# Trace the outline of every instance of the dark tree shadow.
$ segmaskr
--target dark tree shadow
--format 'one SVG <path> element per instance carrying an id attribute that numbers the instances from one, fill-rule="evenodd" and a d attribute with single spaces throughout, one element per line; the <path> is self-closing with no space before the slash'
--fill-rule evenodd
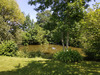
<path id="1" fill-rule="evenodd" d="M 57 61 L 51 60 L 48 60 L 44 61 L 33 61 L 26 66 L 22 68 L 20 68 L 16 67 L 19 69 L 11 71 L 6 71 L 0 72 L 0 75 L 100 75 L 100 63 L 98 62 L 88 62 L 74 63 L 65 63 Z"/>

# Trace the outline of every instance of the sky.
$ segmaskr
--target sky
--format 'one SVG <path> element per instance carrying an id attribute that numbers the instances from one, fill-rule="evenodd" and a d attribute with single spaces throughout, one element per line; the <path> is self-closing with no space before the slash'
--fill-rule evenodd
<path id="1" fill-rule="evenodd" d="M 26 13 L 24 14 L 26 15 L 30 14 L 30 17 L 32 20 L 33 18 L 36 23 L 37 19 L 36 21 L 36 16 L 37 12 L 34 10 L 35 6 L 28 5 L 28 1 L 30 0 L 16 0 L 18 4 L 21 11 L 22 12 Z M 93 6 L 91 5 L 95 3 L 94 0 L 91 0 L 92 1 L 88 3 L 90 6 L 91 7 Z M 95 0 L 96 2 L 100 2 L 100 0 Z"/>
<path id="2" fill-rule="evenodd" d="M 34 10 L 35 6 L 28 5 L 28 1 L 30 0 L 16 0 L 18 4 L 21 11 L 22 12 L 26 13 L 24 14 L 26 15 L 30 14 L 30 17 L 32 20 L 33 18 L 36 23 L 36 16 L 37 12 Z"/>

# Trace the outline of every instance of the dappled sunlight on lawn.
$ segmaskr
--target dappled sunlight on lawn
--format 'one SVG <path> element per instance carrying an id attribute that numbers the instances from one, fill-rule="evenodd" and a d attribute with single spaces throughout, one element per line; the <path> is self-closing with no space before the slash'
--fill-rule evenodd
<path id="1" fill-rule="evenodd" d="M 65 63 L 53 60 L 38 60 L 40 58 L 36 58 L 38 61 L 33 61 L 33 60 L 27 65 L 21 68 L 18 68 L 18 66 L 16 70 L 8 71 L 4 71 L 0 72 L 0 75 L 71 75 L 69 74 L 74 75 L 100 75 L 100 62 L 92 61 L 83 61 L 80 63 L 74 62 L 76 63 Z"/>
<path id="2" fill-rule="evenodd" d="M 0 56 L 0 72 L 3 71 L 10 71 L 15 70 L 19 68 L 21 68 L 29 64 L 30 62 L 35 61 L 42 61 L 40 60 L 44 61 L 49 59 L 44 59 L 39 57 L 31 58 L 24 58 L 14 57 Z"/>

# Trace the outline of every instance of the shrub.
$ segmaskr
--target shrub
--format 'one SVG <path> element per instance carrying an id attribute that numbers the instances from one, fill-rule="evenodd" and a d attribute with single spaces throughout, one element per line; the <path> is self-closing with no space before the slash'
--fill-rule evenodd
<path id="1" fill-rule="evenodd" d="M 53 58 L 53 54 L 49 53 L 41 53 L 41 56 L 42 58 L 51 59 Z"/>
<path id="2" fill-rule="evenodd" d="M 9 56 L 14 56 L 15 55 L 17 50 L 18 50 L 17 44 L 13 41 L 9 40 L 10 41 L 3 41 L 0 45 L 0 55 Z"/>
<path id="3" fill-rule="evenodd" d="M 29 58 L 36 57 L 40 57 L 41 56 L 41 52 L 39 51 L 33 52 L 35 51 L 28 51 L 24 49 L 25 50 L 21 50 L 17 51 L 16 56 L 21 57 Z"/>
<path id="4" fill-rule="evenodd" d="M 28 52 L 25 50 L 20 50 L 16 52 L 16 56 L 21 57 L 29 57 Z"/>
<path id="5" fill-rule="evenodd" d="M 66 50 L 65 52 L 63 51 L 58 52 L 54 54 L 54 59 L 64 62 L 77 62 L 82 61 L 83 58 L 82 57 L 79 53 L 78 51 L 73 50 L 69 49 L 68 51 Z"/>
<path id="6" fill-rule="evenodd" d="M 91 60 L 100 60 L 100 50 L 94 49 L 85 49 L 84 51 L 87 57 L 86 58 L 86 59 Z"/>
<path id="7" fill-rule="evenodd" d="M 95 36 L 94 39 L 91 40 L 90 38 L 88 41 L 88 43 L 86 43 L 87 47 L 85 47 L 83 51 L 84 51 L 87 56 L 87 59 L 90 60 L 99 60 L 100 62 L 100 36 Z"/>
<path id="8" fill-rule="evenodd" d="M 53 58 L 53 54 L 48 53 L 50 54 L 44 53 L 40 51 L 39 50 L 34 52 L 35 51 L 28 51 L 25 49 L 23 50 L 21 50 L 17 51 L 16 56 L 21 57 L 29 58 L 36 57 L 48 58 L 49 59 Z"/>

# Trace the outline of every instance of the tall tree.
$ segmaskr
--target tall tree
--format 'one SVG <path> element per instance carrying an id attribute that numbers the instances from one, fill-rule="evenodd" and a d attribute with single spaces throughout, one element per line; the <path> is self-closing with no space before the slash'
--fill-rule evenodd
<path id="1" fill-rule="evenodd" d="M 35 18 L 37 18 L 37 22 L 40 26 L 44 28 L 50 21 L 51 15 L 51 14 L 50 10 L 47 10 L 45 11 L 41 13 L 42 12 L 37 13 L 37 17 Z"/>
<path id="2" fill-rule="evenodd" d="M 53 12 L 53 15 L 56 20 L 54 20 L 58 22 L 58 27 L 59 25 L 59 21 L 60 23 L 60 27 L 57 28 L 60 28 L 61 35 L 62 37 L 61 36 L 63 47 L 64 45 L 64 38 L 65 36 L 66 44 L 66 48 L 68 49 L 69 36 L 71 32 L 72 28 L 74 28 L 74 23 L 80 21 L 80 19 L 82 19 L 84 15 L 84 6 L 87 7 L 86 2 L 91 0 L 41 0 L 43 1 L 39 0 L 30 0 L 29 3 L 29 4 L 33 5 L 40 4 L 37 8 L 35 8 L 36 11 L 40 11 L 38 10 L 42 11 L 49 7 L 50 7 Z"/>
<path id="3" fill-rule="evenodd" d="M 21 23 L 23 23 L 25 19 L 24 16 L 25 15 L 21 12 L 17 3 L 16 0 L 0 0 L 0 15 L 3 16 L 4 20 L 7 21 L 15 21 Z"/>
<path id="4" fill-rule="evenodd" d="M 25 20 L 23 25 L 21 27 L 23 31 L 27 31 L 31 29 L 32 27 L 33 29 L 33 26 L 34 20 L 32 20 L 30 19 L 30 15 L 29 14 L 26 16 L 26 20 Z"/>
<path id="5" fill-rule="evenodd" d="M 50 18 L 52 18 L 52 14 L 51 14 L 50 10 L 45 10 L 47 11 L 37 13 L 37 18 L 36 16 L 37 20 L 37 24 L 41 27 L 46 31 L 46 35 L 47 39 L 49 42 L 50 44 L 52 40 L 51 38 L 52 36 L 52 31 L 55 27 L 53 20 Z M 48 35 L 47 36 L 47 34 L 48 34 Z"/>
<path id="6" fill-rule="evenodd" d="M 34 26 L 34 28 L 32 28 L 26 32 L 24 34 L 23 38 L 23 42 L 24 46 L 26 44 L 41 44 L 48 43 L 46 38 L 45 37 L 46 33 L 43 29 L 43 28 L 39 26 L 39 25 L 35 23 Z"/>
<path id="7" fill-rule="evenodd" d="M 1 41 L 9 39 L 13 38 L 12 37 L 12 36 L 9 31 L 10 30 L 10 26 L 8 26 L 6 22 L 4 20 L 2 16 L 0 16 L 0 44 L 1 42 Z"/>
<path id="8" fill-rule="evenodd" d="M 100 61 L 100 45 L 99 47 L 100 43 L 100 7 L 99 5 L 98 7 L 99 3 L 96 3 L 94 7 L 95 7 L 94 10 L 91 11 L 87 13 L 85 17 L 83 17 L 85 18 L 80 21 L 81 26 L 82 24 L 81 28 L 80 33 L 81 31 L 81 42 L 83 46 L 83 47 L 85 50 L 86 55 L 91 59 L 99 59 Z"/>
<path id="9" fill-rule="evenodd" d="M 17 41 L 15 42 L 19 41 L 14 39 L 17 39 L 22 37 L 17 37 L 19 34 L 16 33 L 20 31 L 17 30 L 20 30 L 19 26 L 23 24 L 25 19 L 24 14 L 21 12 L 17 3 L 16 0 L 0 0 L 0 16 L 4 19 L 2 20 L 7 23 L 5 24 L 7 28 L 8 26 L 9 28 L 10 29 L 6 30 L 8 34 L 9 33 L 13 36 L 11 36 L 13 39 L 13 40 Z M 10 39 L 6 39 L 4 40 L 8 40 Z M 2 30 L 2 27 L 1 28 Z M 2 31 L 2 33 L 3 33 L 3 32 Z M 7 37 L 8 37 L 8 36 L 7 35 Z"/>

